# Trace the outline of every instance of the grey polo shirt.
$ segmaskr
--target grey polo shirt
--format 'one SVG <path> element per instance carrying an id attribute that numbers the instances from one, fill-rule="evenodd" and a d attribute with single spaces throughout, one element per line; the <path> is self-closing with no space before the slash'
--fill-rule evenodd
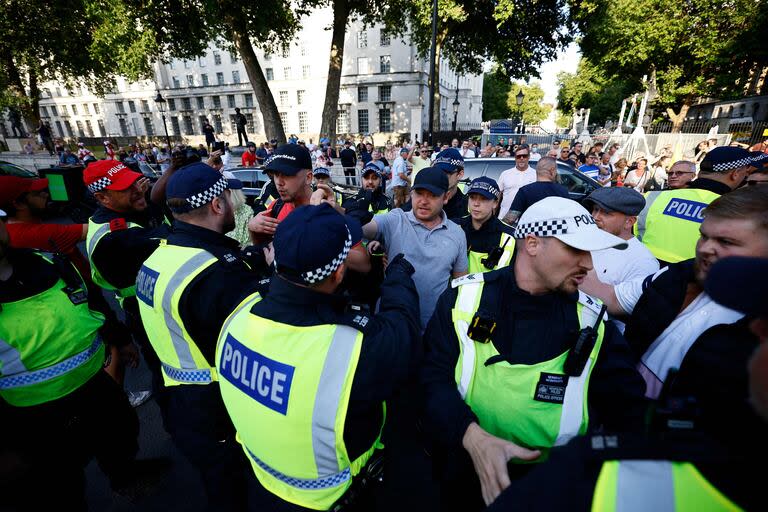
<path id="1" fill-rule="evenodd" d="M 442 222 L 430 230 L 416 219 L 412 211 L 405 212 L 399 208 L 385 214 L 377 215 L 373 219 L 377 225 L 377 240 L 383 242 L 389 261 L 402 252 L 415 269 L 413 279 L 419 294 L 422 331 L 431 317 L 439 297 L 450 282 L 452 272 L 459 273 L 468 271 L 466 238 L 461 228 L 453 222 L 447 219 L 445 212 L 442 212 Z"/>

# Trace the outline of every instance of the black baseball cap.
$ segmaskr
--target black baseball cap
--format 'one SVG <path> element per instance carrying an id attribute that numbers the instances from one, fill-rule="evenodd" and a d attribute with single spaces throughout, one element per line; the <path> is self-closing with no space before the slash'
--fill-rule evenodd
<path id="1" fill-rule="evenodd" d="M 429 191 L 436 195 L 441 195 L 448 191 L 449 185 L 447 174 L 441 169 L 437 167 L 428 167 L 419 171 L 412 186 L 413 189 L 424 189 Z"/>
<path id="2" fill-rule="evenodd" d="M 294 144 L 284 144 L 277 147 L 273 154 L 267 159 L 265 167 L 267 171 L 278 173 L 289 176 L 293 176 L 304 170 L 312 170 L 312 160 L 309 152 L 305 147 Z"/>

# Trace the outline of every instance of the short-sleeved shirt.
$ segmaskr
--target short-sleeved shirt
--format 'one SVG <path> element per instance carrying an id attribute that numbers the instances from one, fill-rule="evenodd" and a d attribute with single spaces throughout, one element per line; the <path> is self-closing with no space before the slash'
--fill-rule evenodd
<path id="1" fill-rule="evenodd" d="M 400 156 L 394 160 L 392 167 L 392 186 L 408 186 L 409 182 L 399 177 L 399 174 L 406 174 L 407 176 L 408 171 L 406 161 Z"/>
<path id="2" fill-rule="evenodd" d="M 520 188 L 515 196 L 509 211 L 516 211 L 522 214 L 529 207 L 535 203 L 547 197 L 558 197 L 569 198 L 568 189 L 559 183 L 545 182 L 534 182 Z"/>
<path id="3" fill-rule="evenodd" d="M 586 164 L 579 167 L 578 170 L 594 180 L 598 180 L 597 179 L 600 169 L 597 165 Z"/>
<path id="4" fill-rule="evenodd" d="M 432 229 L 426 227 L 416 219 L 412 211 L 406 212 L 400 209 L 395 209 L 388 213 L 374 216 L 378 232 L 377 237 L 385 246 L 390 262 L 398 253 L 403 253 L 415 269 L 413 279 L 419 292 L 421 326 L 423 331 L 431 317 L 439 297 L 449 284 L 452 273 L 462 273 L 468 270 L 466 238 L 461 228 L 447 218 L 443 211 L 441 223 Z"/>
<path id="5" fill-rule="evenodd" d="M 502 202 L 498 218 L 503 219 L 508 212 L 516 194 L 520 188 L 528 184 L 536 182 L 536 172 L 534 168 L 529 167 L 524 171 L 520 171 L 517 167 L 513 167 L 502 172 L 498 181 L 498 185 L 502 192 Z"/>

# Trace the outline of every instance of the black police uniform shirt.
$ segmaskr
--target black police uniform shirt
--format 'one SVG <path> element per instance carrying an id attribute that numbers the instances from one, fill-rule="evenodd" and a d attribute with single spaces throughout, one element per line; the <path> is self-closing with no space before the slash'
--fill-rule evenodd
<path id="1" fill-rule="evenodd" d="M 259 275 L 252 270 L 260 261 L 260 255 L 247 248 L 241 252 L 239 242 L 215 231 L 176 220 L 167 239 L 168 244 L 203 249 L 219 259 L 195 277 L 186 287 L 179 300 L 179 315 L 187 331 L 196 344 L 207 361 L 214 364 L 216 345 L 221 328 L 226 319 L 247 296 L 255 292 L 265 293 L 268 288 L 268 281 L 263 281 Z"/>
<path id="2" fill-rule="evenodd" d="M 721 195 L 731 192 L 731 188 L 728 186 L 718 181 L 700 177 L 699 178 L 688 183 L 686 188 L 693 189 L 697 189 L 706 190 Z"/>
<path id="3" fill-rule="evenodd" d="M 447 203 L 442 207 L 445 212 L 448 219 L 453 220 L 466 216 L 468 212 L 468 197 L 457 188 L 455 193 Z M 400 207 L 405 212 L 412 210 L 412 203 L 410 199 Z"/>
<path id="4" fill-rule="evenodd" d="M 514 229 L 510 226 L 500 220 L 493 214 L 479 229 L 475 229 L 473 225 L 471 215 L 466 216 L 458 219 L 453 219 L 463 230 L 467 238 L 467 250 L 479 253 L 489 253 L 495 248 L 500 246 L 501 234 L 506 233 L 512 236 L 514 235 Z M 513 243 L 510 240 L 509 244 Z"/>
<path id="5" fill-rule="evenodd" d="M 384 194 L 379 188 L 373 191 L 362 189 L 353 197 L 345 200 L 341 206 L 345 209 L 345 214 L 355 218 L 359 221 L 361 225 L 365 225 L 373 219 L 374 212 L 385 210 L 391 210 L 393 205 L 389 197 Z"/>
<path id="6" fill-rule="evenodd" d="M 252 307 L 251 313 L 270 320 L 299 327 L 329 324 L 340 324 L 349 325 L 363 332 L 363 341 L 358 363 L 353 380 L 343 437 L 350 459 L 354 460 L 368 449 L 379 434 L 382 418 L 381 402 L 391 398 L 396 387 L 405 380 L 415 364 L 420 348 L 417 344 L 420 331 L 418 294 L 412 279 L 397 265 L 393 269 L 391 264 L 385 280 L 381 286 L 381 309 L 377 314 L 370 316 L 346 311 L 347 302 L 342 296 L 319 293 L 309 288 L 298 286 L 277 275 L 272 277 L 268 296 Z"/>
<path id="7" fill-rule="evenodd" d="M 100 206 L 92 216 L 92 220 L 99 224 L 110 224 L 114 226 L 111 231 L 103 236 L 97 245 L 91 258 L 103 278 L 112 285 L 121 289 L 133 286 L 140 268 L 143 263 L 157 248 L 161 239 L 165 238 L 169 232 L 169 227 L 162 223 L 162 215 L 158 219 L 157 213 L 152 206 L 148 207 L 147 211 L 139 213 L 119 213 L 104 207 Z M 143 227 L 127 229 L 127 223 L 137 224 Z"/>
<path id="8" fill-rule="evenodd" d="M 580 328 L 576 305 L 578 294 L 551 293 L 532 295 L 518 287 L 514 274 L 514 258 L 508 267 L 484 274 L 485 288 L 493 284 L 500 294 L 491 304 L 498 303 L 497 326 L 491 341 L 500 354 L 511 364 L 530 365 L 555 358 L 573 346 Z M 458 290 L 450 287 L 442 295 L 424 334 L 424 341 L 426 353 L 420 379 L 426 400 L 424 419 L 426 434 L 436 443 L 436 448 L 450 452 L 462 450 L 462 438 L 470 423 L 479 421 L 468 405 L 461 399 L 455 380 L 455 368 L 460 354 L 459 345 L 452 318 Z M 628 346 L 618 330 L 610 322 L 605 325 L 603 343 L 590 379 L 588 398 L 590 410 L 590 427 L 601 425 L 617 431 L 634 430 L 641 428 L 647 402 L 644 398 L 645 384 L 635 367 L 635 363 Z"/>

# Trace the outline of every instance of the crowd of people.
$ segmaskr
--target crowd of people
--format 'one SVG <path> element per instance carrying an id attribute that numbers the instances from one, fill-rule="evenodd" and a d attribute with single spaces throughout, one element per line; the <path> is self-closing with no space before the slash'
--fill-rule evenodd
<path id="1" fill-rule="evenodd" d="M 99 206 L 86 225 L 47 224 L 49 180 L 0 177 L 0 408 L 4 420 L 0 470 L 3 505 L 13 510 L 86 509 L 83 467 L 95 457 L 117 495 L 141 502 L 171 469 L 165 459 L 137 459 L 139 422 L 123 387 L 123 372 L 143 358 L 152 375 L 152 394 L 173 443 L 200 475 L 210 510 L 493 510 L 614 509 L 626 506 L 662 510 L 761 509 L 766 504 L 757 465 L 767 452 L 768 380 L 766 376 L 768 235 L 768 155 L 733 147 L 711 147 L 699 161 L 675 161 L 666 172 L 668 185 L 655 189 L 631 182 L 646 175 L 647 160 L 621 167 L 621 147 L 557 143 L 547 150 L 521 142 L 506 149 L 515 161 L 497 180 L 482 175 L 462 188 L 466 160 L 492 151 L 465 140 L 432 148 L 424 144 L 343 144 L 343 149 L 296 139 L 286 144 L 248 142 L 241 164 L 262 167 L 270 180 L 251 205 L 223 160 L 227 153 L 206 148 L 132 146 L 122 151 L 107 147 L 103 160 L 85 153 L 84 185 Z M 557 161 L 569 161 L 604 185 L 578 203 L 558 181 Z M 157 155 L 169 154 L 168 166 L 154 184 L 126 162 Z M 329 169 L 335 157 L 342 161 L 344 189 L 335 185 Z"/>

